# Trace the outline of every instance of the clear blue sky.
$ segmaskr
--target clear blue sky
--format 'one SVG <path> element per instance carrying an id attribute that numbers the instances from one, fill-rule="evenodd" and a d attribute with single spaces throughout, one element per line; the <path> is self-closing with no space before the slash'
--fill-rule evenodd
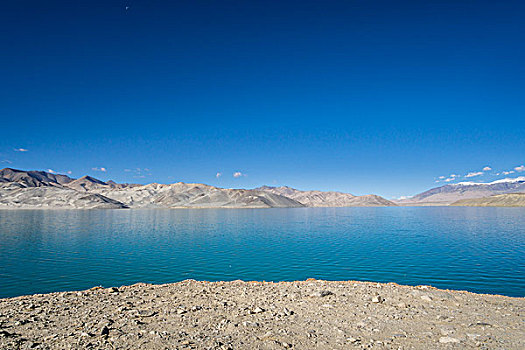
<path id="1" fill-rule="evenodd" d="M 525 163 L 525 1 L 285 1 L 157 1 L 153 0 L 103 1 L 16 1 L 3 1 L 0 13 L 0 114 L 1 118 L 0 165 L 24 169 L 50 169 L 76 177 L 86 174 L 122 182 L 201 182 L 218 186 L 250 188 L 261 185 L 288 185 L 301 189 L 341 190 L 357 194 L 376 193 L 389 198 L 413 194 L 435 186 L 439 176 L 461 175 L 456 181 L 465 181 L 464 175 L 491 166 L 491 170 L 467 180 L 490 181 Z"/>

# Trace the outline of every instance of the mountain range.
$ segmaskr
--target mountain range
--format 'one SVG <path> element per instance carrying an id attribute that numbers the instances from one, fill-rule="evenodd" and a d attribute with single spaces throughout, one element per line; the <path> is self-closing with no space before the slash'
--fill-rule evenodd
<path id="1" fill-rule="evenodd" d="M 440 205 L 483 206 L 524 206 L 524 196 L 514 194 L 525 193 L 525 177 L 509 178 L 486 183 L 463 182 L 437 187 L 405 199 L 391 201 L 377 195 L 368 195 L 358 196 L 348 193 L 329 191 L 303 191 L 285 186 L 278 187 L 264 186 L 253 189 L 226 189 L 198 183 L 183 183 L 163 184 L 153 183 L 145 185 L 104 181 L 88 176 L 75 179 L 68 176 L 41 171 L 28 171 L 5 168 L 0 171 L 0 209 L 43 209 L 47 208 L 82 209 L 153 208 L 262 208 L 285 207 L 341 207 L 364 206 L 417 206 Z"/>
<path id="2" fill-rule="evenodd" d="M 381 197 L 373 195 L 359 196 L 337 192 L 301 191 L 286 187 L 287 191 L 277 188 L 264 186 L 256 189 L 227 189 L 201 184 L 182 183 L 164 184 L 153 183 L 145 185 L 133 184 L 119 184 L 112 181 L 105 182 L 89 176 L 73 179 L 66 175 L 61 175 L 40 171 L 26 171 L 6 168 L 0 171 L 0 208 L 21 208 L 25 209 L 48 208 L 74 208 L 83 209 L 106 208 L 270 208 L 274 207 L 337 206 L 386 206 L 395 204 Z"/>
<path id="3" fill-rule="evenodd" d="M 499 206 L 504 207 L 521 207 L 525 206 L 525 193 L 509 193 L 507 194 L 493 195 L 493 196 L 481 198 L 464 199 L 453 203 L 450 205 L 457 206 L 488 206 L 495 207 Z"/>
<path id="4" fill-rule="evenodd" d="M 325 192 L 321 191 L 302 191 L 286 186 L 277 187 L 263 186 L 255 189 L 256 190 L 272 193 L 287 197 L 295 200 L 308 207 L 337 207 L 360 206 L 395 206 L 396 204 L 382 197 L 375 195 L 354 196 L 354 195 L 347 193 L 329 191 Z"/>
<path id="5" fill-rule="evenodd" d="M 413 206 L 411 205 L 449 205 L 461 200 L 465 200 L 488 197 L 496 195 L 511 193 L 520 193 L 525 192 L 525 177 L 520 177 L 503 179 L 487 183 L 466 182 L 462 182 L 455 184 L 450 184 L 434 188 L 406 199 L 393 201 L 399 205 Z"/>

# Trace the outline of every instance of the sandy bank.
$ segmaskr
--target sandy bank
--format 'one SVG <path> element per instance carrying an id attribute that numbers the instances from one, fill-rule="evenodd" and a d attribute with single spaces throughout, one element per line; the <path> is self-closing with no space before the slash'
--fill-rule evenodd
<path id="1" fill-rule="evenodd" d="M 525 299 L 440 290 L 427 287 L 412 287 L 377 283 L 310 281 L 271 283 L 249 282 L 207 282 L 185 281 L 179 283 L 160 285 L 139 284 L 115 288 L 26 296 L 0 300 L 0 349 L 269 349 L 347 349 L 352 348 L 405 349 L 477 348 L 486 349 L 525 349 Z"/>

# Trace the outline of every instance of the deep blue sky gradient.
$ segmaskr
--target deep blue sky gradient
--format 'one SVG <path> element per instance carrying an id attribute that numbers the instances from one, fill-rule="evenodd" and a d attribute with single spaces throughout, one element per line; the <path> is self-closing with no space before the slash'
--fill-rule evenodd
<path id="1" fill-rule="evenodd" d="M 75 178 L 86 174 L 122 182 L 202 182 L 223 187 L 252 187 L 262 185 L 288 185 L 302 189 L 340 190 L 358 194 L 374 193 L 390 197 L 413 194 L 435 186 L 438 176 L 463 175 L 490 166 L 493 170 L 468 180 L 487 181 L 503 177 L 494 174 L 525 164 L 525 1 L 152 1 L 18 1 L 3 2 L 0 14 L 0 114 L 1 120 L 0 167 L 70 171 Z M 247 176 L 233 177 L 232 173 L 241 172 Z M 105 167 L 106 173 L 91 169 Z"/>

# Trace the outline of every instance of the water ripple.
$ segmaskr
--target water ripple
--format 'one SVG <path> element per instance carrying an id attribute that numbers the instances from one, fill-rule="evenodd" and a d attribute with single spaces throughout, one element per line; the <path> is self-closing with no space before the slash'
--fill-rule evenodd
<path id="1" fill-rule="evenodd" d="M 313 208 L 249 210 L 134 210 L 76 211 L 0 211 L 0 297 L 65 290 L 83 289 L 98 285 L 110 286 L 142 282 L 165 283 L 191 278 L 205 280 L 265 280 L 272 281 L 314 278 L 333 280 L 367 280 L 405 284 L 429 284 L 437 287 L 525 297 L 525 208 L 443 208 Z"/>

